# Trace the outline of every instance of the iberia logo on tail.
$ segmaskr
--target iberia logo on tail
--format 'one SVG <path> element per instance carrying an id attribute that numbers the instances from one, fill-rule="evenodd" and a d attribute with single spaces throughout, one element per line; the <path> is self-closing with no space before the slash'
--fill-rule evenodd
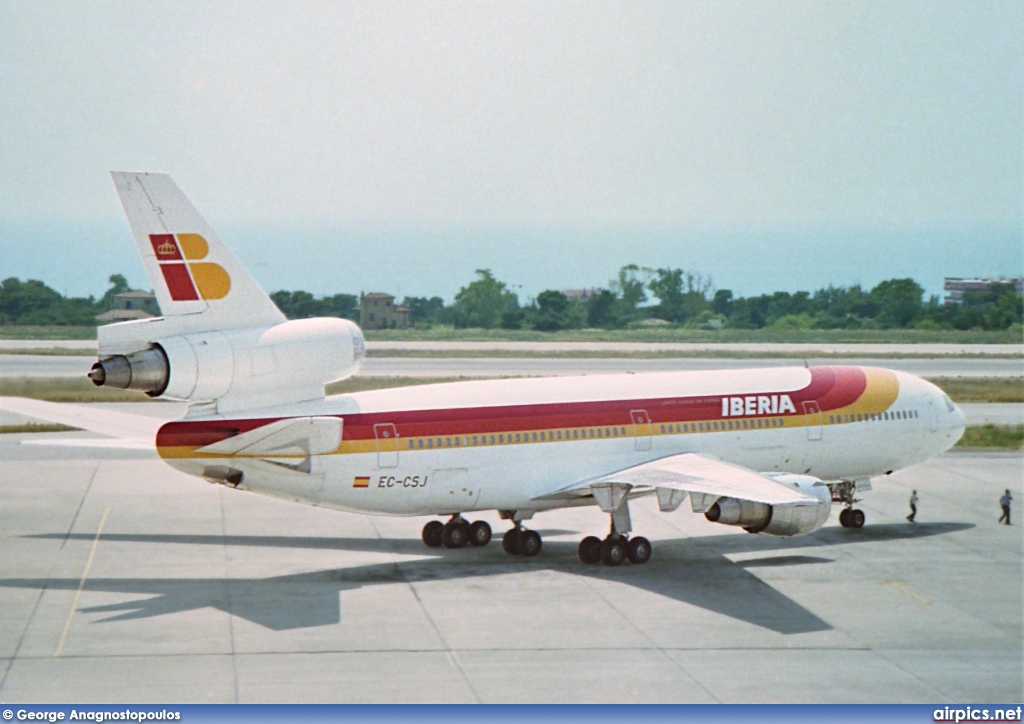
<path id="1" fill-rule="evenodd" d="M 217 300 L 226 297 L 231 287 L 231 279 L 225 269 L 217 263 L 203 262 L 209 251 L 209 246 L 204 237 L 198 234 L 183 233 L 179 234 L 151 234 L 149 237 L 172 300 L 179 301 Z"/>

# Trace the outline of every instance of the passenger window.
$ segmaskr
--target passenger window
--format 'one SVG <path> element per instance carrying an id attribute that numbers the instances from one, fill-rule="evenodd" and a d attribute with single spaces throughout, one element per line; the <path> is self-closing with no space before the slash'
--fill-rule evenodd
<path id="1" fill-rule="evenodd" d="M 494 445 L 495 443 L 495 435 L 491 434 L 490 437 L 490 444 Z"/>
<path id="2" fill-rule="evenodd" d="M 666 432 L 664 424 L 661 424 L 660 427 L 660 433 L 663 434 Z"/>
<path id="3" fill-rule="evenodd" d="M 419 449 L 423 449 L 424 445 L 423 439 L 421 437 L 417 442 L 417 448 Z"/>
<path id="4" fill-rule="evenodd" d="M 433 447 L 433 439 L 428 439 L 427 441 L 427 445 L 428 449 L 432 449 Z"/>
<path id="5" fill-rule="evenodd" d="M 556 432 L 556 436 L 557 440 L 561 440 L 562 438 L 562 432 L 561 430 L 557 430 Z"/>
<path id="6" fill-rule="evenodd" d="M 532 439 L 535 443 L 538 439 L 538 435 L 536 431 L 532 432 Z"/>
<path id="7" fill-rule="evenodd" d="M 543 430 L 540 434 L 540 440 L 542 441 L 546 441 L 546 434 Z"/>
<path id="8" fill-rule="evenodd" d="M 451 448 L 451 439 L 452 438 L 449 437 L 445 438 L 445 447 Z"/>
<path id="9" fill-rule="evenodd" d="M 577 429 L 573 429 L 573 439 L 578 439 L 579 437 L 579 430 Z"/>

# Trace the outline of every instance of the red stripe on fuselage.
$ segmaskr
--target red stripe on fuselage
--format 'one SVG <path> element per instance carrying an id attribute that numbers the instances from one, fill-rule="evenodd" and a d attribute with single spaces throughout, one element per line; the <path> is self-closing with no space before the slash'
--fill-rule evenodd
<path id="1" fill-rule="evenodd" d="M 400 437 L 422 437 L 532 431 L 566 428 L 619 426 L 634 424 L 630 412 L 645 409 L 653 425 L 721 420 L 721 399 L 731 394 L 705 396 L 533 404 L 366 413 L 338 415 L 344 422 L 344 439 L 348 441 L 374 439 L 374 424 L 393 423 Z M 802 402 L 816 400 L 822 413 L 852 404 L 866 389 L 867 379 L 863 370 L 851 367 L 823 367 L 810 369 L 811 381 L 805 388 L 784 392 L 759 393 L 763 395 L 789 394 L 798 412 L 781 415 L 754 415 L 745 417 L 786 417 L 803 414 Z M 156 442 L 158 447 L 181 446 L 200 447 L 285 419 L 276 417 L 222 421 L 179 421 L 166 424 L 159 431 Z"/>

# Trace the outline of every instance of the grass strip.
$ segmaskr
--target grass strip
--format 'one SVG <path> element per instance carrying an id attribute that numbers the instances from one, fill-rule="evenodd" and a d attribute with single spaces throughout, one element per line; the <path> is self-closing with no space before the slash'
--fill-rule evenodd
<path id="1" fill-rule="evenodd" d="M 816 359 L 872 358 L 877 359 L 924 359 L 945 358 L 1024 359 L 1024 353 L 969 353 L 950 355 L 927 353 L 870 352 L 852 351 L 837 352 L 822 350 L 801 351 L 704 349 L 683 350 L 525 350 L 496 348 L 492 349 L 375 349 L 369 348 L 365 356 L 376 358 L 488 358 L 557 359 L 686 359 L 690 358 L 711 359 L 789 359 L 793 360 Z"/>
<path id="2" fill-rule="evenodd" d="M 0 425 L 0 434 L 27 433 L 64 432 L 79 430 L 79 428 L 71 427 L 60 424 L 42 423 L 25 423 L 27 424 L 7 425 Z"/>
<path id="3" fill-rule="evenodd" d="M 1003 426 L 991 424 L 977 426 L 968 426 L 960 440 L 956 444 L 955 448 L 964 449 L 983 449 L 1021 450 L 1024 445 L 1024 425 L 1017 425 Z"/>
<path id="4" fill-rule="evenodd" d="M 152 400 L 142 392 L 122 390 L 94 386 L 87 378 L 50 378 L 20 377 L 16 378 L 0 378 L 0 396 L 13 396 L 57 402 L 86 403 L 91 402 L 144 402 Z M 985 402 L 1024 403 L 1024 378 L 932 378 L 931 381 L 941 388 L 956 402 Z M 371 377 L 357 376 L 327 386 L 327 394 L 339 394 L 389 388 L 482 379 L 459 377 Z"/>
<path id="5" fill-rule="evenodd" d="M 55 402 L 79 403 L 96 402 L 144 402 L 152 399 L 142 392 L 131 390 L 120 390 L 115 388 L 97 387 L 84 376 L 68 378 L 60 377 L 55 378 L 37 377 L 0 377 L 0 396 L 22 397 Z"/>
<path id="6" fill-rule="evenodd" d="M 485 378 L 447 377 L 424 378 L 420 377 L 352 377 L 326 386 L 327 395 L 344 394 L 382 389 L 464 381 L 486 379 Z"/>
<path id="7" fill-rule="evenodd" d="M 367 339 L 386 341 L 507 341 L 592 342 L 704 342 L 849 343 L 911 343 L 990 344 L 1020 344 L 1024 341 L 1019 331 L 941 330 L 857 330 L 839 329 L 827 330 L 731 329 L 709 330 L 672 328 L 613 330 L 586 329 L 558 331 L 458 329 L 440 327 L 425 329 L 365 331 Z M 96 339 L 96 327 L 48 326 L 0 326 L 0 339 Z"/>

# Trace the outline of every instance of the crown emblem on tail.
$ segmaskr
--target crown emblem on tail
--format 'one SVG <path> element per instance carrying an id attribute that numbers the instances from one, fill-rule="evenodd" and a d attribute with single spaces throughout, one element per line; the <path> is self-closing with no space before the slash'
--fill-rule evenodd
<path id="1" fill-rule="evenodd" d="M 171 255 L 176 254 L 177 248 L 174 244 L 168 241 L 166 241 L 158 245 L 156 250 L 159 255 Z"/>

